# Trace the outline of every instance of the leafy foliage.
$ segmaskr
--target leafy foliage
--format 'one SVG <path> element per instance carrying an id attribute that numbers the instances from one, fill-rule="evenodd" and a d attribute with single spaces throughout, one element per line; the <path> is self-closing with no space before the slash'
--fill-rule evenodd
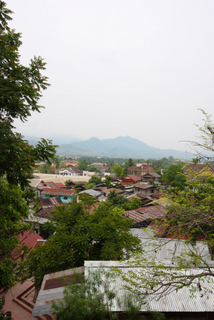
<path id="1" fill-rule="evenodd" d="M 92 189 L 96 187 L 96 184 L 94 183 L 87 183 L 85 186 L 86 191 L 87 190 Z"/>
<path id="2" fill-rule="evenodd" d="M 127 169 L 132 166 L 135 166 L 135 163 L 133 159 L 129 158 L 128 161 L 125 162 L 124 167 L 124 174 L 127 175 Z"/>
<path id="3" fill-rule="evenodd" d="M 113 189 L 108 195 L 107 200 L 115 206 L 117 206 L 122 208 L 125 210 L 132 210 L 138 208 L 140 208 L 142 205 L 142 203 L 140 199 L 136 197 L 132 197 L 130 200 L 124 197 L 124 195 L 118 195 Z"/>
<path id="4" fill-rule="evenodd" d="M 42 140 L 34 147 L 30 145 L 20 134 L 14 132 L 14 119 L 20 119 L 24 123 L 34 110 L 39 112 L 42 107 L 38 103 L 44 89 L 48 87 L 47 77 L 43 76 L 42 72 L 45 68 L 45 64 L 41 57 L 34 57 L 27 68 L 20 63 L 19 47 L 21 46 L 21 35 L 8 27 L 8 21 L 11 20 L 10 14 L 12 13 L 6 6 L 5 1 L 0 1 L 0 15 L 1 19 L 0 24 L 0 133 L 0 177 L 5 177 L 5 180 L 0 179 L 0 285 L 0 289 L 7 290 L 14 282 L 16 278 L 13 267 L 12 252 L 15 247 L 19 247 L 18 235 L 26 229 L 26 225 L 22 221 L 27 217 L 28 209 L 24 199 L 30 199 L 33 195 L 32 189 L 29 186 L 29 181 L 32 177 L 35 166 L 35 161 L 49 160 L 55 156 L 55 148 L 50 141 Z"/>
<path id="5" fill-rule="evenodd" d="M 122 167 L 121 168 L 120 164 L 116 164 L 112 167 L 114 168 L 112 169 L 116 176 L 120 178 L 122 178 L 124 175 L 124 171 Z"/>
<path id="6" fill-rule="evenodd" d="M 101 178 L 96 176 L 92 176 L 89 180 L 88 183 L 92 183 L 96 185 L 101 183 L 102 182 Z"/>
<path id="7" fill-rule="evenodd" d="M 170 165 L 164 174 L 163 181 L 169 185 L 170 185 L 171 188 L 175 190 L 184 190 L 186 181 L 186 177 L 184 176 L 184 172 L 181 164 L 176 164 L 178 165 Z"/>
<path id="8" fill-rule="evenodd" d="M 21 219 L 28 216 L 28 207 L 23 197 L 24 193 L 20 189 L 18 186 L 11 187 L 7 182 L 0 178 L 0 249 L 0 289 L 5 289 L 5 291 L 11 286 L 12 286 L 16 278 L 13 270 L 14 264 L 11 254 L 15 248 L 20 247 L 19 249 L 21 250 L 21 246 L 19 246 L 19 234 L 25 231 L 28 225 L 21 223 Z"/>
<path id="9" fill-rule="evenodd" d="M 213 259 L 214 245 L 214 184 L 213 171 L 209 172 L 211 174 L 206 180 L 197 178 L 199 173 L 192 171 L 185 182 L 183 188 L 177 188 L 176 192 L 169 197 L 169 203 L 166 208 L 168 213 L 162 221 L 162 227 L 166 228 L 167 242 L 170 238 L 177 241 L 175 248 L 179 245 L 180 240 L 185 241 L 186 248 L 176 256 L 174 250 L 168 254 L 174 264 L 170 266 L 165 264 L 161 261 L 155 261 L 150 257 L 146 258 L 141 256 L 133 262 L 137 265 L 143 265 L 150 268 L 149 274 L 146 269 L 140 274 L 131 273 L 126 282 L 129 283 L 129 287 L 141 294 L 153 294 L 156 296 L 160 296 L 182 288 L 187 286 L 193 296 L 196 291 L 201 292 L 201 298 L 204 294 L 208 299 L 210 292 L 212 295 L 212 289 L 207 289 L 207 283 L 212 284 L 214 280 L 213 264 L 210 260 L 209 254 Z M 198 127 L 202 133 L 202 142 L 193 143 L 193 146 L 201 147 L 202 151 L 194 161 L 195 165 L 201 158 L 205 159 L 203 151 L 213 151 L 214 131 L 214 126 L 209 115 L 203 112 L 206 117 L 203 128 Z M 161 242 L 156 245 L 153 245 L 152 249 L 156 254 L 161 248 Z M 174 168 L 167 173 L 172 173 L 172 175 L 168 175 L 168 179 L 173 176 Z M 203 245 L 205 249 L 207 245 L 207 250 L 198 250 Z M 207 168 L 213 167 L 208 163 Z M 195 241 L 200 240 L 200 245 Z"/>
<path id="10" fill-rule="evenodd" d="M 55 314 L 59 320 L 65 320 L 74 319 L 85 320 L 89 319 L 94 320 L 102 320 L 106 319 L 115 320 L 119 317 L 118 313 L 112 312 L 115 300 L 119 306 L 123 305 L 124 312 L 126 315 L 126 319 L 131 319 L 140 312 L 141 306 L 145 304 L 144 299 L 137 297 L 130 293 L 126 293 L 121 299 L 115 289 L 115 272 L 108 272 L 101 267 L 101 268 L 94 272 L 89 271 L 87 278 L 84 279 L 81 274 L 76 274 L 71 284 L 65 288 L 63 301 L 53 303 L 52 307 Z M 145 319 L 144 317 L 138 315 L 138 319 Z"/>
<path id="11" fill-rule="evenodd" d="M 112 177 L 108 175 L 106 176 L 105 177 L 105 178 L 104 182 L 107 188 L 109 188 L 113 187 L 112 182 L 111 184 L 112 180 Z"/>
<path id="12" fill-rule="evenodd" d="M 32 111 L 36 111 L 40 112 L 41 107 L 38 103 L 39 99 L 42 95 L 41 91 L 48 87 L 47 78 L 40 73 L 45 69 L 45 64 L 40 57 L 32 59 L 28 68 L 20 64 L 19 48 L 21 44 L 20 35 L 8 27 L 8 20 L 11 20 L 10 16 L 11 12 L 6 6 L 5 2 L 1 1 L 0 6 L 1 23 L 0 36 L 0 71 L 0 129 L 1 133 L 0 138 L 0 176 L 6 174 L 8 182 L 15 185 L 19 184 L 23 190 L 29 184 L 29 180 L 32 176 L 35 160 L 44 160 L 53 157 L 55 153 L 55 148 L 50 141 L 42 140 L 34 147 L 30 146 L 27 141 L 22 138 L 21 134 L 14 133 L 13 121 L 18 118 L 24 122 L 30 116 Z"/>
<path id="13" fill-rule="evenodd" d="M 89 214 L 89 208 L 91 208 L 91 197 L 85 196 L 84 202 L 72 203 L 57 207 L 53 215 L 53 219 L 49 226 L 49 231 L 54 234 L 48 238 L 44 246 L 37 247 L 31 251 L 20 270 L 24 272 L 23 279 L 34 277 L 36 287 L 39 287 L 45 274 L 83 265 L 85 260 L 115 260 L 122 259 L 125 253 L 130 251 L 139 249 L 139 240 L 130 233 L 129 229 L 132 224 L 130 220 L 123 217 L 123 210 L 118 208 L 113 208 L 110 203 L 101 203 L 94 209 L 93 214 Z M 89 198 L 89 202 L 86 201 Z"/>

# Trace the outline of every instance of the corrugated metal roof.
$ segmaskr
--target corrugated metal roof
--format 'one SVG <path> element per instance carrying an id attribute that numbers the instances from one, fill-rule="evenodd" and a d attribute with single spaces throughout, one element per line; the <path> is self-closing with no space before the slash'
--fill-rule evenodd
<path id="1" fill-rule="evenodd" d="M 37 187 L 37 185 L 43 180 L 39 179 L 31 179 L 30 182 L 30 186 L 33 187 Z"/>
<path id="2" fill-rule="evenodd" d="M 109 189 L 104 187 L 104 188 L 99 189 L 105 194 L 108 194 L 112 191 L 116 191 L 114 192 L 118 194 L 123 192 L 123 190 L 122 189 L 110 188 Z"/>
<path id="3" fill-rule="evenodd" d="M 130 170 L 135 171 L 141 171 L 141 168 L 134 166 L 132 166 L 127 169 L 127 170 L 132 171 Z"/>
<path id="4" fill-rule="evenodd" d="M 123 180 L 121 181 L 130 180 L 135 181 L 139 181 L 141 178 L 140 177 L 133 174 L 134 175 L 127 175 L 121 179 Z"/>
<path id="5" fill-rule="evenodd" d="M 71 276 L 74 272 L 78 272 L 83 273 L 84 271 L 84 267 L 78 267 L 80 268 L 75 268 L 57 272 L 45 275 L 35 304 L 32 314 L 32 316 L 35 316 L 47 314 L 51 313 L 51 305 L 54 300 L 62 299 L 63 298 L 63 294 L 65 282 L 63 285 L 59 287 L 58 279 L 65 279 Z M 50 289 L 45 289 L 47 288 L 46 284 L 51 280 L 51 285 Z"/>
<path id="6" fill-rule="evenodd" d="M 90 196 L 97 197 L 101 195 L 102 195 L 102 193 L 98 191 L 91 189 L 86 190 L 82 191 L 78 194 L 86 193 L 90 195 Z"/>
<path id="7" fill-rule="evenodd" d="M 151 185 L 143 183 L 137 183 L 133 186 L 135 187 L 143 189 L 152 188 L 156 188 L 152 185 Z"/>
<path id="8" fill-rule="evenodd" d="M 196 291 L 193 297 L 188 287 L 185 287 L 177 291 L 176 290 L 166 295 L 156 298 L 150 295 L 146 295 L 144 296 L 148 303 L 142 306 L 141 311 L 178 312 L 213 312 L 214 298 L 212 292 L 214 284 L 213 277 L 206 277 L 201 285 L 207 290 L 208 296 L 200 291 Z M 166 266 L 166 270 L 170 270 L 169 268 L 175 267 L 169 254 L 171 252 L 178 256 L 184 251 L 188 249 L 188 247 L 184 241 L 179 241 L 163 239 L 158 239 L 154 240 L 151 236 L 151 232 L 140 229 L 131 229 L 132 233 L 139 236 L 143 247 L 145 251 L 143 254 L 162 262 Z M 32 316 L 43 315 L 51 312 L 51 303 L 55 300 L 62 299 L 64 287 L 54 286 L 54 280 L 51 283 L 51 289 L 45 291 L 46 280 L 51 279 L 57 279 L 71 275 L 74 269 L 70 269 L 45 276 L 33 311 Z M 132 270 L 136 275 L 147 275 L 151 273 L 153 268 L 136 265 L 129 266 L 126 262 L 112 261 L 84 261 L 84 270 L 85 278 L 99 268 L 102 268 L 104 277 L 105 277 L 105 272 L 112 270 L 112 267 L 118 267 L 124 274 Z M 122 300 L 125 294 L 124 283 L 120 274 L 115 274 L 115 282 L 112 282 L 113 289 Z M 214 266 L 214 264 L 211 260 L 207 246 L 202 242 L 196 242 L 196 250 L 200 251 L 204 256 L 205 261 L 210 265 Z M 190 269 L 181 271 L 184 274 L 195 274 L 203 270 L 195 267 Z M 113 311 L 123 311 L 123 307 L 119 307 L 115 299 L 111 309 Z M 159 253 L 154 251 L 154 241 L 160 248 Z M 211 270 L 214 274 L 214 269 Z"/>
<path id="9" fill-rule="evenodd" d="M 196 241 L 196 244 L 193 246 L 189 244 L 184 240 L 171 239 L 163 238 L 158 238 L 154 237 L 154 233 L 149 227 L 146 229 L 131 228 L 132 235 L 136 235 L 140 238 L 142 247 L 144 251 L 144 256 L 148 256 L 148 259 L 155 259 L 162 262 L 166 266 L 175 266 L 174 257 L 180 257 L 182 253 L 191 251 L 196 253 L 203 257 L 204 261 L 208 264 L 214 266 L 214 261 L 211 260 L 210 253 L 207 245 L 202 241 Z"/>
<path id="10" fill-rule="evenodd" d="M 68 187 L 64 184 L 60 182 L 59 183 L 55 183 L 56 186 L 57 184 L 57 187 L 62 188 L 66 188 Z"/>
<path id="11" fill-rule="evenodd" d="M 44 195 L 51 195 L 66 196 L 71 196 L 75 193 L 74 192 L 73 190 L 56 188 L 57 189 L 53 188 L 54 189 L 50 188 L 47 188 L 43 190 L 42 193 Z"/>
<path id="12" fill-rule="evenodd" d="M 207 277 L 203 283 L 204 289 L 209 291 L 209 294 L 202 294 L 202 292 L 198 290 L 192 295 L 188 287 L 184 287 L 176 292 L 176 290 L 166 295 L 156 297 L 149 295 L 142 295 L 142 300 L 144 296 L 146 303 L 141 307 L 141 311 L 176 312 L 213 312 L 214 299 L 213 290 L 214 281 L 211 277 Z M 110 271 L 112 267 L 118 267 L 122 272 L 122 273 L 126 274 L 130 271 L 136 272 L 136 277 L 142 273 L 146 275 L 151 272 L 151 268 L 146 268 L 143 266 L 139 266 L 135 267 L 131 266 L 127 266 L 123 261 L 122 263 L 115 261 L 85 261 L 84 265 L 85 267 L 85 278 L 98 269 L 102 267 L 104 278 L 106 273 Z M 125 295 L 127 291 L 124 289 L 125 281 L 124 283 L 120 275 L 115 276 L 115 282 L 116 283 L 112 282 L 113 289 L 122 300 Z M 124 311 L 123 307 L 120 307 L 115 300 L 111 309 L 113 311 Z M 201 271 L 200 269 L 190 269 L 189 272 L 191 274 L 195 274 Z M 197 279 L 194 284 L 197 288 Z M 214 269 L 211 270 L 214 272 Z"/>
<path id="13" fill-rule="evenodd" d="M 157 205 L 153 206 L 149 206 L 140 208 L 133 210 L 126 211 L 125 213 L 129 215 L 129 218 L 137 222 L 138 222 L 150 219 L 159 219 L 165 217 L 166 213 L 166 211 L 164 207 Z"/>

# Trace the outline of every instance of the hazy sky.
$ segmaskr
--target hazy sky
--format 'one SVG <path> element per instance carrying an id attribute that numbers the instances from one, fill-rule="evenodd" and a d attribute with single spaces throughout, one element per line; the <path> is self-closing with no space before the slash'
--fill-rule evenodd
<path id="1" fill-rule="evenodd" d="M 203 108 L 208 114 L 213 114 L 214 89 L 214 0 L 40 0 L 6 0 L 8 6 L 14 13 L 10 26 L 22 34 L 21 61 L 25 66 L 33 56 L 41 55 L 48 64 L 45 73 L 49 78 L 50 86 L 45 92 L 40 102 L 46 107 L 40 114 L 34 113 L 27 123 L 16 122 L 17 132 L 28 135 L 48 138 L 55 135 L 74 136 L 81 139 L 88 139 L 94 136 L 102 139 L 128 135 L 152 146 L 164 149 L 171 148 L 185 150 L 187 144 L 178 142 L 184 140 L 196 140 L 198 129 L 193 125 L 202 123 L 202 115 L 198 108 Z"/>

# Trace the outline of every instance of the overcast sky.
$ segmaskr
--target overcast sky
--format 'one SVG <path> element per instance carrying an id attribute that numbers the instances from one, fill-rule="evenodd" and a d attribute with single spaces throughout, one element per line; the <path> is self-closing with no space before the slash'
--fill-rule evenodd
<path id="1" fill-rule="evenodd" d="M 21 61 L 25 66 L 33 56 L 42 56 L 47 63 L 47 68 L 45 72 L 51 85 L 44 93 L 40 102 L 46 107 L 40 114 L 34 113 L 27 123 L 16 122 L 17 132 L 27 135 L 49 138 L 56 135 L 77 137 L 85 140 L 95 136 L 102 139 L 128 135 L 155 147 L 163 149 L 170 148 L 185 150 L 186 144 L 178 141 L 185 140 L 196 140 L 198 129 L 193 125 L 202 123 L 202 115 L 198 108 L 203 108 L 208 114 L 213 114 L 214 88 L 214 0 L 40 0 L 6 0 L 8 6 L 14 13 L 10 26 L 22 34 Z"/>

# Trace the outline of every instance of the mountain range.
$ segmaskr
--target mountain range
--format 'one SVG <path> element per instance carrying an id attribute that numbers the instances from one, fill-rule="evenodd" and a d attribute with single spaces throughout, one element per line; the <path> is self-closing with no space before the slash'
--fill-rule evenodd
<path id="1" fill-rule="evenodd" d="M 186 160 L 190 160 L 193 156 L 188 155 L 184 152 L 172 149 L 160 149 L 152 147 L 137 139 L 127 136 L 125 137 L 119 137 L 112 139 L 107 139 L 101 140 L 95 137 L 93 137 L 85 141 L 78 141 L 64 144 L 58 143 L 57 154 L 65 156 L 100 156 L 104 157 L 125 158 L 146 159 L 150 158 L 155 159 L 159 159 L 170 156 L 181 159 Z M 36 140 L 40 139 L 33 137 L 35 138 L 25 137 L 31 144 L 35 144 Z M 53 143 L 57 144 L 56 139 L 53 139 Z"/>

